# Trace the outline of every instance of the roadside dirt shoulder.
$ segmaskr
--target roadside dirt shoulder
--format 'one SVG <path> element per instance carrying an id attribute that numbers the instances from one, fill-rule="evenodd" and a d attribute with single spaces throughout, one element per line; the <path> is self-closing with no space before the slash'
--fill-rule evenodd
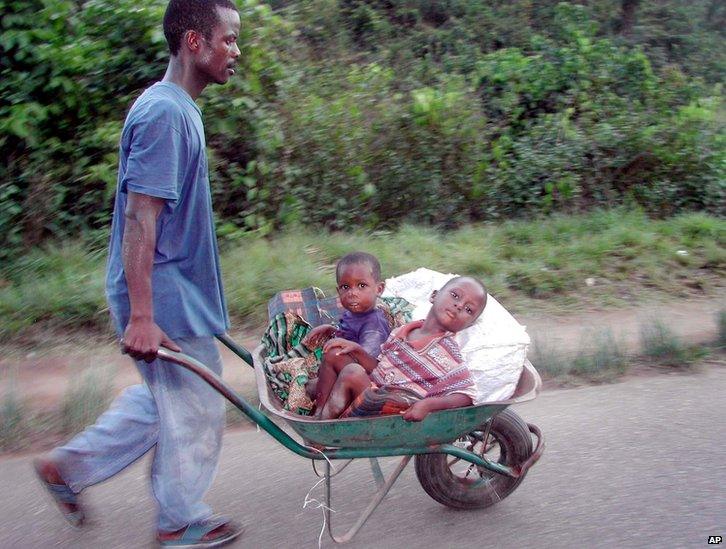
<path id="1" fill-rule="evenodd" d="M 516 315 L 519 322 L 525 325 L 534 345 L 545 344 L 549 347 L 555 347 L 564 354 L 574 354 L 589 347 L 596 335 L 609 331 L 625 352 L 636 355 L 640 350 L 642 328 L 655 325 L 656 321 L 666 327 L 684 343 L 693 345 L 714 342 L 719 336 L 718 312 L 726 310 L 726 293 L 722 293 L 714 297 L 663 302 L 616 309 L 593 310 L 573 315 L 549 316 L 542 315 L 536 316 Z"/>

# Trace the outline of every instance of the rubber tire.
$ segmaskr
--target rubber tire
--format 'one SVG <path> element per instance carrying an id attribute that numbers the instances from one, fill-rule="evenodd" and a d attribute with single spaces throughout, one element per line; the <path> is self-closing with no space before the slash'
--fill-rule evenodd
<path id="1" fill-rule="evenodd" d="M 475 486 L 454 474 L 446 461 L 452 457 L 445 454 L 425 454 L 415 456 L 415 469 L 418 480 L 428 495 L 438 502 L 449 507 L 460 509 L 476 509 L 488 507 L 509 495 L 520 483 L 524 477 L 514 478 L 485 470 L 481 472 L 482 477 L 490 480 Z M 489 436 L 494 437 L 499 443 L 501 453 L 498 462 L 511 467 L 524 461 L 532 454 L 532 440 L 526 423 L 513 411 L 506 409 L 494 417 Z M 485 431 L 484 424 L 476 431 Z"/>

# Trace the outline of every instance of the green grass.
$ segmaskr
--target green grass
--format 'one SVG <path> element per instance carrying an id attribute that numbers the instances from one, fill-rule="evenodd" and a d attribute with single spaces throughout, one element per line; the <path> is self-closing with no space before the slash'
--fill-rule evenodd
<path id="1" fill-rule="evenodd" d="M 658 364 L 666 367 L 687 369 L 708 354 L 707 350 L 701 346 L 688 346 L 669 328 L 659 320 L 655 319 L 641 327 L 641 345 L 643 354 Z"/>
<path id="2" fill-rule="evenodd" d="M 29 419 L 29 412 L 24 404 L 20 399 L 14 386 L 12 378 L 7 389 L 0 400 L 0 450 L 7 451 L 15 450 L 23 448 L 29 432 L 31 428 L 31 423 Z"/>
<path id="3" fill-rule="evenodd" d="M 113 379 L 114 372 L 110 369 L 103 367 L 89 367 L 75 374 L 64 396 L 60 413 L 62 432 L 69 434 L 74 433 L 95 422 L 96 418 L 107 409 L 114 396 Z"/>
<path id="4" fill-rule="evenodd" d="M 573 362 L 573 368 L 572 373 L 595 380 L 600 379 L 604 380 L 624 374 L 628 369 L 629 361 L 622 347 L 621 343 L 617 341 L 609 329 L 595 335 L 589 346 L 580 352 Z"/>
<path id="5" fill-rule="evenodd" d="M 0 274 L 0 338 L 6 339 L 39 325 L 50 328 L 73 328 L 86 326 L 105 327 L 108 322 L 104 294 L 104 254 L 100 252 L 88 252 L 80 242 L 60 247 L 34 250 Z"/>
<path id="6" fill-rule="evenodd" d="M 718 335 L 717 346 L 721 348 L 726 348 L 726 310 L 722 310 L 717 313 Z"/>
<path id="7" fill-rule="evenodd" d="M 580 349 L 574 356 L 562 352 L 545 338 L 540 337 L 534 339 L 531 360 L 540 373 L 546 378 L 557 379 L 565 381 L 572 378 L 577 378 L 590 381 L 605 382 L 612 381 L 627 372 L 630 363 L 621 343 L 615 338 L 609 329 L 595 334 L 585 334 L 580 344 Z"/>
<path id="8" fill-rule="evenodd" d="M 552 343 L 544 336 L 533 336 L 529 353 L 529 357 L 532 363 L 540 374 L 546 378 L 557 378 L 569 374 L 572 361 L 572 357 L 561 351 L 557 346 Z"/>
<path id="9" fill-rule="evenodd" d="M 261 324 L 266 320 L 266 302 L 279 290 L 315 285 L 330 295 L 334 290 L 334 266 L 337 259 L 351 250 L 365 250 L 379 256 L 386 278 L 423 266 L 441 271 L 472 274 L 482 278 L 492 293 L 513 312 L 532 311 L 569 312 L 587 306 L 623 305 L 626 299 L 684 296 L 692 292 L 704 295 L 722 285 L 726 264 L 726 220 L 699 214 L 688 214 L 665 220 L 650 220 L 640 212 L 617 209 L 575 216 L 560 215 L 528 221 L 507 221 L 496 224 L 472 225 L 447 233 L 430 228 L 406 226 L 392 232 L 331 234 L 310 229 L 287 230 L 266 238 L 252 234 L 222 243 L 222 267 L 226 294 L 234 325 Z M 105 251 L 87 252 L 81 242 L 32 251 L 18 262 L 0 271 L 0 339 L 25 336 L 40 328 L 108 330 L 108 317 L 103 291 Z"/>

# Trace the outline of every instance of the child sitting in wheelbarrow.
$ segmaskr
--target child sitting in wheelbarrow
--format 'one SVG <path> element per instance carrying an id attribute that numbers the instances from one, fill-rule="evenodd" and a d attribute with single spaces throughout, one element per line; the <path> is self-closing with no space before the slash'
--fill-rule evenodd
<path id="1" fill-rule="evenodd" d="M 336 269 L 336 282 L 338 295 L 344 311 L 338 328 L 328 324 L 315 327 L 305 337 L 302 342 L 307 348 L 312 349 L 322 346 L 323 350 L 322 362 L 317 379 L 309 383 L 307 388 L 316 402 L 318 412 L 327 400 L 337 376 L 345 365 L 352 361 L 345 354 L 339 351 L 341 342 L 357 344 L 356 351 L 372 356 L 378 356 L 382 345 L 388 338 L 391 328 L 384 312 L 376 306 L 385 285 L 381 276 L 381 267 L 377 257 L 363 252 L 354 252 L 346 255 L 337 262 Z"/>
<path id="2" fill-rule="evenodd" d="M 340 370 L 329 397 L 319 414 L 320 419 L 400 414 L 408 421 L 420 421 L 433 411 L 471 405 L 476 392 L 469 370 L 463 362 L 457 344 L 452 336 L 473 324 L 486 307 L 487 292 L 482 283 L 473 277 L 456 277 L 447 282 L 442 288 L 431 295 L 432 307 L 424 320 L 414 321 L 395 330 L 384 344 L 377 360 L 364 352 L 358 344 L 341 340 L 337 342 L 335 352 L 353 357 L 356 361 L 348 364 Z"/>

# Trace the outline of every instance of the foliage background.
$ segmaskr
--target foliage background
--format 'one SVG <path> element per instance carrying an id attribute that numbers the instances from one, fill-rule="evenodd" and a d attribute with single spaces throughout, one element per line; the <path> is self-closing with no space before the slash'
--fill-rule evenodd
<path id="1" fill-rule="evenodd" d="M 595 0 L 568 4 L 542 0 L 491 1 L 487 0 L 237 0 L 243 20 L 241 70 L 227 86 L 210 87 L 200 100 L 205 113 L 219 235 L 231 241 L 252 230 L 264 235 L 276 229 L 304 224 L 331 229 L 387 229 L 413 221 L 451 229 L 472 222 L 559 212 L 574 213 L 617 204 L 636 205 L 652 216 L 667 216 L 686 210 L 700 210 L 722 216 L 725 212 L 723 76 L 726 57 L 726 6 L 715 0 Z M 141 90 L 163 75 L 167 54 L 160 24 L 165 1 L 99 0 L 0 0 L 0 226 L 0 260 L 7 267 L 29 248 L 50 241 L 81 237 L 95 249 L 105 243 L 116 177 L 117 147 L 124 115 Z"/>

